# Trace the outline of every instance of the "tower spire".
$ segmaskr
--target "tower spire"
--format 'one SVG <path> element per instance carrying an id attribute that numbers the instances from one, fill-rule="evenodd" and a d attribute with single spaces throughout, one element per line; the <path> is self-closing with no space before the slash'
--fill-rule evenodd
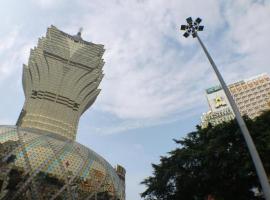
<path id="1" fill-rule="evenodd" d="M 73 36 L 73 37 L 76 43 L 77 42 L 79 41 L 82 40 L 82 33 L 83 29 L 84 28 L 80 27 L 76 35 Z"/>

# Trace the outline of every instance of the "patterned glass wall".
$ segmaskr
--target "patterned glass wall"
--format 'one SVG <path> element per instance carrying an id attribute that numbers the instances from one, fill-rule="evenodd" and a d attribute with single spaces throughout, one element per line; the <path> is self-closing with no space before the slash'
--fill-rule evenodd
<path id="1" fill-rule="evenodd" d="M 74 199 L 92 200 L 97 199 L 117 199 L 121 200 L 125 199 L 125 191 L 124 180 L 120 179 L 115 169 L 101 157 L 93 151 L 74 141 L 53 133 L 41 131 L 35 129 L 19 128 L 15 126 L 0 126 L 0 186 L 1 192 L 0 199 L 12 200 L 19 199 Z"/>

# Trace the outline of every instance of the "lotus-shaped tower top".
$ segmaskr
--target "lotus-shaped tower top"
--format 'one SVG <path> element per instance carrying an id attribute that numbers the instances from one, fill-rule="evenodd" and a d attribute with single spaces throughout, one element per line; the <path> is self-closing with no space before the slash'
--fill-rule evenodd
<path id="1" fill-rule="evenodd" d="M 103 77 L 102 68 L 104 64 L 102 57 L 104 50 L 104 46 L 84 41 L 80 35 L 71 36 L 59 30 L 52 25 L 48 30 L 46 36 L 39 39 L 37 47 L 31 50 L 28 65 L 23 65 L 23 85 L 25 96 L 25 102 L 17 124 L 22 127 L 33 128 L 53 132 L 71 139 L 75 139 L 80 116 L 93 104 L 97 96 L 100 92 L 98 86 Z"/>

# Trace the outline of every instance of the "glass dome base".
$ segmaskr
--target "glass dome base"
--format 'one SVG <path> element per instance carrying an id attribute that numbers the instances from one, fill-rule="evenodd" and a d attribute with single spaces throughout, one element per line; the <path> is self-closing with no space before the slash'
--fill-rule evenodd
<path id="1" fill-rule="evenodd" d="M 106 199 L 125 200 L 125 190 L 124 181 L 120 179 L 115 170 L 106 160 L 90 149 L 76 142 L 52 133 L 42 131 L 35 129 L 20 128 L 15 126 L 0 126 L 0 199 L 12 200 L 19 199 L 38 199 L 42 200 L 65 199 L 99 200 Z"/>

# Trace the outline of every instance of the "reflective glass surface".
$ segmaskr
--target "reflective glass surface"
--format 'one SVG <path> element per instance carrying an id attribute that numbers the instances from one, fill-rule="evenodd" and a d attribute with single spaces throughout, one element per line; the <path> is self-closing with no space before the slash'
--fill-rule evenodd
<path id="1" fill-rule="evenodd" d="M 104 199 L 114 199 L 125 200 L 125 191 L 124 181 L 120 179 L 114 168 L 100 156 L 90 149 L 76 142 L 52 133 L 42 131 L 35 129 L 19 128 L 15 126 L 0 126 L 0 199 L 6 199 L 10 200 L 17 199 L 81 199 L 85 200 Z"/>

